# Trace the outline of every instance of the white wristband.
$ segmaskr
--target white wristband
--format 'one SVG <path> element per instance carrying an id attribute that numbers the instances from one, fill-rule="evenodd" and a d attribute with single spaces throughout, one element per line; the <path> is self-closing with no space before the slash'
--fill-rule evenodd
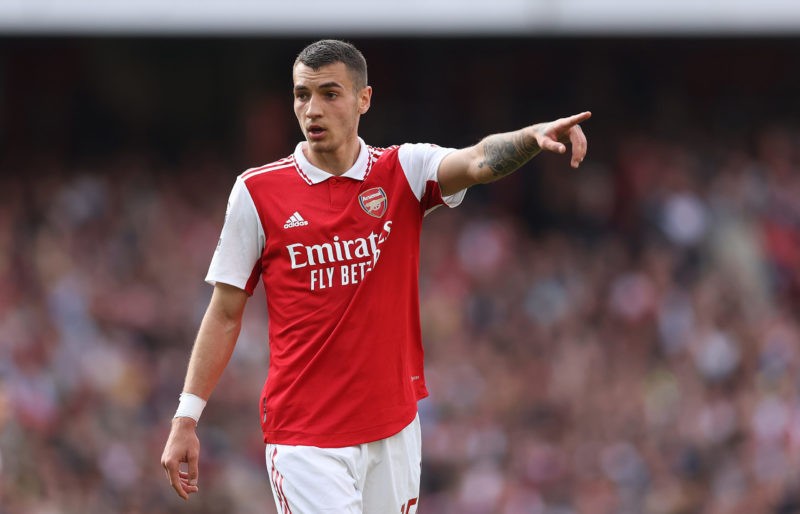
<path id="1" fill-rule="evenodd" d="M 182 392 L 179 397 L 179 405 L 173 418 L 182 417 L 188 417 L 194 419 L 197 423 L 207 402 L 198 396 L 191 393 Z"/>

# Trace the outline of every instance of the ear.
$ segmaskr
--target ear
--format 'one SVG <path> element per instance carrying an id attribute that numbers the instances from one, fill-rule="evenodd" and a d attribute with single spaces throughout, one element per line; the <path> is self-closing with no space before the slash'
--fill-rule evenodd
<path id="1" fill-rule="evenodd" d="M 365 114 L 369 110 L 371 103 L 372 90 L 371 86 L 366 86 L 360 90 L 358 94 L 358 110 L 361 115 Z"/>

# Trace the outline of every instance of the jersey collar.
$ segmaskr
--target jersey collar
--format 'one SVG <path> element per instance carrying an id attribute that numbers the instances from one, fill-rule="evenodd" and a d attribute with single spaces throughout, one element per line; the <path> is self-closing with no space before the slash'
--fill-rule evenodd
<path id="1" fill-rule="evenodd" d="M 296 147 L 294 154 L 294 159 L 296 166 L 298 172 L 304 180 L 310 184 L 317 184 L 336 176 L 317 167 L 310 163 L 304 154 L 302 149 L 304 142 L 300 142 Z M 359 136 L 360 149 L 359 154 L 353 166 L 339 177 L 346 177 L 361 181 L 365 178 L 369 165 L 369 152 L 367 146 L 363 140 Z"/>

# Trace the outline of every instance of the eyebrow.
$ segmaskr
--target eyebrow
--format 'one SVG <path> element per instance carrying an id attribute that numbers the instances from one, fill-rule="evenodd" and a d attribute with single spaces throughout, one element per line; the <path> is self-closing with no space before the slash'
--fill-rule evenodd
<path id="1" fill-rule="evenodd" d="M 344 89 L 343 85 L 335 81 L 326 82 L 321 84 L 316 88 L 321 89 L 339 88 Z M 294 90 L 307 90 L 310 88 L 302 84 L 299 84 L 294 87 Z"/>

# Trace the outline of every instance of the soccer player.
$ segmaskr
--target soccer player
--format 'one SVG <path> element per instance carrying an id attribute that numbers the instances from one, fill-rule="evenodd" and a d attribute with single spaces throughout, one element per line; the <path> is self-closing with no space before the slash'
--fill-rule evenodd
<path id="1" fill-rule="evenodd" d="M 457 150 L 425 144 L 405 144 L 384 149 L 368 146 L 358 135 L 359 118 L 370 108 L 372 89 L 368 84 L 365 58 L 353 45 L 337 40 L 322 40 L 309 45 L 298 56 L 293 67 L 294 111 L 305 138 L 287 158 L 243 172 L 233 186 L 222 231 L 206 280 L 215 287 L 191 354 L 183 390 L 161 461 L 172 486 L 183 500 L 198 490 L 199 441 L 194 430 L 202 411 L 230 357 L 239 334 L 244 305 L 261 279 L 268 299 L 270 362 L 259 411 L 266 447 L 266 463 L 277 508 L 281 514 L 354 513 L 415 513 L 419 495 L 421 447 L 417 401 L 427 395 L 423 366 L 418 293 L 419 241 L 423 216 L 440 205 L 457 206 L 471 185 L 491 182 L 508 175 L 542 150 L 564 154 L 571 145 L 571 166 L 578 167 L 586 154 L 587 142 L 579 124 L 592 115 L 588 112 L 487 137 L 475 145 Z"/>

